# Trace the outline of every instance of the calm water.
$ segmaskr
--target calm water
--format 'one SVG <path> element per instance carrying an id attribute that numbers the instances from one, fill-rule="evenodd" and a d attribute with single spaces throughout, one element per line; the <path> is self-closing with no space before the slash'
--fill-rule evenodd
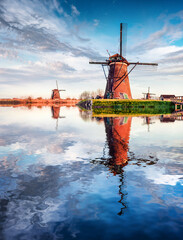
<path id="1" fill-rule="evenodd" d="M 138 117 L 94 118 L 89 114 L 82 112 L 77 108 L 71 108 L 61 107 L 59 116 L 59 109 L 52 109 L 46 108 L 0 108 L 0 217 L 0 239 L 19 239 L 23 240 L 32 239 L 134 239 L 182 239 L 183 233 L 183 122 L 181 118 L 165 117 Z"/>

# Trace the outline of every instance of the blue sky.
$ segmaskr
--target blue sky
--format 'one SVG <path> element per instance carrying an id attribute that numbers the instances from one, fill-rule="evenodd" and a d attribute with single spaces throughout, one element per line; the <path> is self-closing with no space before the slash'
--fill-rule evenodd
<path id="1" fill-rule="evenodd" d="M 142 97 L 142 93 L 150 86 L 152 91 L 158 95 L 163 94 L 170 93 L 178 95 L 183 95 L 183 17 L 183 3 L 179 1 L 128 1 L 110 0 L 105 1 L 53 0 L 0 0 L 0 82 L 1 92 L 0 97 L 24 97 L 28 96 L 37 97 L 50 97 L 51 93 L 51 89 L 55 88 L 55 81 L 57 80 L 61 88 L 65 88 L 66 92 L 62 93 L 64 97 L 78 97 L 81 92 L 85 90 L 93 91 L 99 88 L 105 89 L 105 81 L 101 67 L 96 65 L 88 65 L 89 59 L 102 59 L 107 57 L 106 48 L 111 53 L 116 53 L 119 49 L 119 26 L 120 22 L 124 22 L 128 24 L 127 33 L 127 45 L 126 58 L 130 61 L 155 62 L 159 63 L 157 70 L 146 68 L 137 67 L 130 76 L 131 89 L 133 97 Z"/>

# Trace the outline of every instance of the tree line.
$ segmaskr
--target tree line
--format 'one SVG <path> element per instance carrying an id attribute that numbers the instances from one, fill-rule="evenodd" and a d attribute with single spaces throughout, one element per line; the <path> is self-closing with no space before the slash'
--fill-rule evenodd
<path id="1" fill-rule="evenodd" d="M 95 91 L 85 91 L 80 94 L 80 99 L 92 99 L 99 98 L 103 98 L 104 94 L 104 91 L 102 89 L 98 89 Z"/>

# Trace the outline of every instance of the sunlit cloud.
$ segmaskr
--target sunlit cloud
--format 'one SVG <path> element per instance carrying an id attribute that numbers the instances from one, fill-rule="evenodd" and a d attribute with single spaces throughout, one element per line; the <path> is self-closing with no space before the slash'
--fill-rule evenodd
<path id="1" fill-rule="evenodd" d="M 96 87 L 105 89 L 105 80 L 100 66 L 93 65 L 89 67 L 89 60 L 106 59 L 107 55 L 106 48 L 111 52 L 117 51 L 117 41 L 112 30 L 108 29 L 107 30 L 99 16 L 94 16 L 88 21 L 82 19 L 83 15 L 82 9 L 75 3 L 71 4 L 67 1 L 60 1 L 56 0 L 42 1 L 14 0 L 16 1 L 4 0 L 0 4 L 0 72 L 1 74 L 0 79 L 2 92 L 0 97 L 15 97 L 21 96 L 23 88 L 27 94 L 29 88 L 30 95 L 36 96 L 35 83 L 42 85 L 44 81 L 41 94 L 43 97 L 47 97 L 48 89 L 52 80 L 59 79 L 70 89 L 68 94 L 74 97 L 78 97 L 81 92 L 85 90 L 95 90 Z M 179 82 L 183 74 L 181 67 L 183 59 L 183 46 L 180 42 L 183 36 L 183 22 L 182 11 L 169 14 L 161 14 L 156 22 L 161 21 L 161 25 L 157 25 L 155 29 L 146 33 L 146 24 L 141 26 L 142 35 L 131 32 L 131 40 L 127 50 L 127 59 L 130 61 L 153 62 L 160 63 L 156 71 L 136 71 L 130 76 L 133 97 L 141 97 L 139 90 L 151 84 L 158 94 L 159 89 L 165 88 L 167 93 L 172 89 L 170 80 L 172 75 L 176 76 L 175 81 Z M 181 95 L 179 86 L 176 83 L 174 90 L 176 95 Z M 165 86 L 158 82 L 162 77 L 168 84 Z M 72 86 L 67 84 L 72 82 Z M 16 92 L 16 96 L 12 94 Z"/>

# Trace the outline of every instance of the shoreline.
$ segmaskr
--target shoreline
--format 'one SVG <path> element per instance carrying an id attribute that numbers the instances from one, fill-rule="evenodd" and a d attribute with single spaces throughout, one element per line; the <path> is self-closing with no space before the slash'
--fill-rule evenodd
<path id="1" fill-rule="evenodd" d="M 63 105 L 74 106 L 81 100 L 77 99 L 46 99 L 38 98 L 40 99 L 26 98 L 27 99 L 15 98 L 12 99 L 8 98 L 3 98 L 5 99 L 0 99 L 0 107 L 6 107 L 11 106 L 15 107 L 22 106 L 35 106 L 39 107 L 46 106 L 54 106 Z"/>

